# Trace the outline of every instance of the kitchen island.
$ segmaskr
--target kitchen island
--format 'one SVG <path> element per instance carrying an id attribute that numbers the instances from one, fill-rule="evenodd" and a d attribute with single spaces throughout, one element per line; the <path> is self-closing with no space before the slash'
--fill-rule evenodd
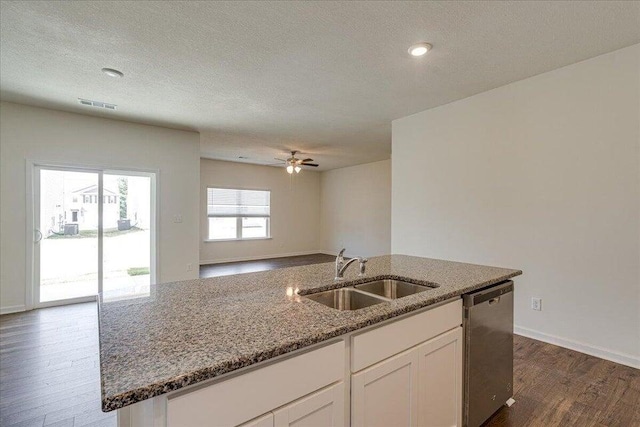
<path id="1" fill-rule="evenodd" d="M 332 396 L 345 395 L 345 404 L 334 409 L 341 419 L 336 425 L 358 424 L 350 410 L 351 373 L 368 371 L 377 359 L 357 354 L 392 356 L 393 345 L 379 341 L 382 351 L 351 348 L 357 337 L 368 346 L 375 345 L 373 332 L 399 337 L 398 330 L 384 329 L 405 321 L 401 335 L 410 341 L 397 348 L 398 354 L 441 333 L 460 328 L 462 313 L 460 301 L 462 294 L 518 276 L 522 271 L 517 270 L 398 255 L 371 258 L 364 277 L 358 276 L 356 268 L 348 270 L 343 281 L 334 281 L 334 264 L 330 263 L 221 277 L 153 285 L 148 295 L 122 300 L 109 300 L 109 294 L 102 294 L 99 301 L 100 353 L 103 411 L 119 410 L 119 425 L 196 425 L 205 417 L 213 425 L 239 424 L 255 419 L 253 425 L 273 425 L 273 410 L 313 391 L 331 386 Z M 423 292 L 352 311 L 339 311 L 306 298 L 306 294 L 367 282 L 376 279 L 396 279 L 433 286 Z M 262 397 L 238 401 L 237 389 L 251 397 L 251 389 L 261 391 L 265 381 L 279 378 Z M 283 379 L 282 370 L 286 368 L 294 369 Z M 221 422 L 210 417 L 220 413 Z M 456 353 L 461 358 L 460 341 Z M 448 329 L 434 330 L 440 324 Z M 416 323 L 418 314 L 425 317 Z M 199 418 L 200 410 L 208 413 Z"/>

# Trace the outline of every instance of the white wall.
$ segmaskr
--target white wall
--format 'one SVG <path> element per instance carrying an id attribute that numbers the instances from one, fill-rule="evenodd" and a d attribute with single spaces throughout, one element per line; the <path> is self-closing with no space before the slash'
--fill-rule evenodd
<path id="1" fill-rule="evenodd" d="M 394 121 L 393 125 L 392 252 L 495 265 L 523 269 L 524 275 L 516 280 L 515 321 L 518 332 L 639 367 L 640 363 L 640 44 Z M 531 311 L 529 302 L 533 296 L 543 298 L 543 312 Z"/>
<path id="2" fill-rule="evenodd" d="M 213 160 L 202 159 L 200 165 L 200 263 L 204 264 L 315 253 L 319 252 L 319 215 L 320 181 L 319 173 L 307 169 L 294 176 L 288 175 L 283 168 Z M 207 220 L 206 191 L 207 187 L 271 190 L 271 239 L 211 242 L 206 241 L 208 233 Z"/>
<path id="3" fill-rule="evenodd" d="M 1 167 L 0 248 L 0 298 L 2 312 L 23 309 L 25 305 L 26 275 L 26 160 L 93 166 L 159 170 L 159 238 L 158 247 L 159 262 L 158 281 L 164 282 L 198 277 L 199 149 L 199 134 L 38 108 L 3 102 L 0 106 L 0 163 Z M 178 214 L 183 216 L 183 223 L 173 223 L 173 216 Z M 192 264 L 192 270 L 187 272 L 187 264 Z"/>
<path id="4" fill-rule="evenodd" d="M 391 245 L 391 159 L 377 162 L 321 172 L 321 205 L 320 228 L 321 232 L 320 243 L 324 253 L 334 254 L 344 247 L 348 256 L 376 256 L 390 253 Z"/>

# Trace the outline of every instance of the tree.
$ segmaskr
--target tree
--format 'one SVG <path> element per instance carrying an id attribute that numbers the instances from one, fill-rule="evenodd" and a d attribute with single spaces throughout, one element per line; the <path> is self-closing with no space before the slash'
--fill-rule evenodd
<path id="1" fill-rule="evenodd" d="M 124 177 L 120 177 L 118 180 L 119 202 L 119 215 L 120 219 L 127 219 L 127 206 L 128 184 L 128 180 Z"/>

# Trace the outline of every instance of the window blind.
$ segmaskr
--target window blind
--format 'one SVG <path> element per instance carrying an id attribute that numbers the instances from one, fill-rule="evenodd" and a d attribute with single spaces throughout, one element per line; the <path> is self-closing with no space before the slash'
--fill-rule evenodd
<path id="1" fill-rule="evenodd" d="M 208 217 L 270 217 L 270 191 L 229 189 L 213 188 L 207 188 Z"/>

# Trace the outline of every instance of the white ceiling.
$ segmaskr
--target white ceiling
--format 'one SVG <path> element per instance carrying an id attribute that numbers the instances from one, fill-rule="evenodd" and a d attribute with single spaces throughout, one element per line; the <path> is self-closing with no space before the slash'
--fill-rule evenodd
<path id="1" fill-rule="evenodd" d="M 202 132 L 202 156 L 238 161 L 238 156 L 246 156 L 248 162 L 267 163 L 295 148 L 320 162 L 321 170 L 384 159 L 391 155 L 391 120 L 640 42 L 640 2 L 218 2 L 111 2 L 89 1 L 67 2 L 1 2 L 0 95 L 3 100 Z M 427 40 L 435 46 L 428 56 L 416 60 L 406 53 L 410 44 Z M 103 111 L 78 105 L 78 97 L 118 104 L 118 111 Z M 102 67 L 119 68 L 126 76 L 115 80 L 99 72 Z"/>

